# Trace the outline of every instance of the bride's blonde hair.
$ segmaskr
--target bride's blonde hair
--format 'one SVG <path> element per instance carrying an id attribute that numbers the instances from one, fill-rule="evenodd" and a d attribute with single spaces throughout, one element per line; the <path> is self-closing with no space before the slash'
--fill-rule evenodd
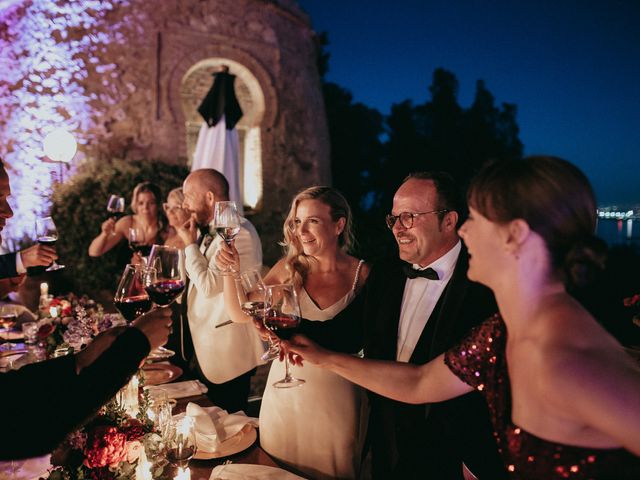
<path id="1" fill-rule="evenodd" d="M 344 227 L 338 238 L 338 244 L 343 251 L 348 252 L 354 245 L 351 208 L 342 194 L 334 188 L 326 186 L 313 186 L 300 191 L 294 198 L 283 227 L 284 239 L 281 243 L 285 250 L 285 267 L 289 275 L 287 280 L 292 282 L 297 289 L 301 287 L 311 264 L 315 259 L 304 254 L 301 243 L 295 232 L 295 220 L 297 208 L 300 202 L 304 200 L 317 200 L 330 207 L 331 221 L 336 222 L 341 218 L 345 219 Z"/>

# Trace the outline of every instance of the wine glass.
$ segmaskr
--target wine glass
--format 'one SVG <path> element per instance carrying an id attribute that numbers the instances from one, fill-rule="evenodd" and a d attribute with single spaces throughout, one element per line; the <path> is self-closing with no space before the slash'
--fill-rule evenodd
<path id="1" fill-rule="evenodd" d="M 286 340 L 290 339 L 296 331 L 301 321 L 301 317 L 299 304 L 294 286 L 291 284 L 266 285 L 265 308 L 263 321 L 266 328 L 270 330 L 281 339 Z M 305 383 L 305 380 L 294 378 L 291 374 L 288 358 L 285 354 L 285 376 L 282 380 L 278 381 L 273 384 L 274 388 L 287 388 L 299 386 Z"/>
<path id="2" fill-rule="evenodd" d="M 128 231 L 129 234 L 128 239 L 129 246 L 132 251 L 140 253 L 141 256 L 146 257 L 148 256 L 151 250 L 151 246 L 145 243 L 145 234 L 143 229 L 138 227 L 130 227 Z"/>
<path id="3" fill-rule="evenodd" d="M 181 468 L 186 468 L 190 460 L 196 454 L 195 427 L 195 422 L 193 417 L 186 415 L 180 418 L 172 419 L 168 426 L 165 455 L 167 459 L 173 466 Z"/>
<path id="4" fill-rule="evenodd" d="M 250 269 L 240 274 L 236 282 L 236 288 L 240 305 L 244 313 L 262 322 L 264 315 L 265 287 L 261 274 L 257 269 Z M 269 347 L 260 358 L 264 361 L 270 361 L 279 357 L 279 348 L 276 342 L 275 343 L 269 335 L 268 341 Z"/>
<path id="5" fill-rule="evenodd" d="M 145 289 L 153 302 L 161 307 L 165 307 L 171 304 L 183 291 L 185 287 L 184 260 L 184 256 L 181 249 L 163 245 L 155 245 L 152 246 L 147 262 L 147 266 L 144 271 L 144 279 Z"/>
<path id="6" fill-rule="evenodd" d="M 126 266 L 118 285 L 114 298 L 114 305 L 120 312 L 125 319 L 130 322 L 151 309 L 152 305 L 151 300 L 145 289 L 144 278 L 144 266 L 130 264 Z"/>
<path id="7" fill-rule="evenodd" d="M 55 223 L 51 217 L 45 217 L 36 219 L 36 236 L 39 244 L 55 247 L 58 237 L 58 232 Z M 53 271 L 65 268 L 65 266 L 58 264 L 54 261 L 45 271 Z"/>
<path id="8" fill-rule="evenodd" d="M 106 209 L 112 216 L 118 218 L 124 214 L 125 206 L 125 200 L 123 197 L 111 194 L 109 198 Z"/>
<path id="9" fill-rule="evenodd" d="M 229 246 L 233 240 L 238 234 L 240 230 L 240 217 L 236 202 L 232 201 L 221 201 L 214 204 L 214 227 L 217 233 L 224 241 Z M 231 270 L 227 270 L 219 273 L 226 274 L 236 273 Z"/>
<path id="10" fill-rule="evenodd" d="M 10 341 L 10 333 L 16 325 L 18 316 L 16 307 L 12 305 L 4 305 L 0 307 L 0 330 L 6 333 L 6 339 L 5 348 L 9 350 L 13 349 L 13 345 Z"/>

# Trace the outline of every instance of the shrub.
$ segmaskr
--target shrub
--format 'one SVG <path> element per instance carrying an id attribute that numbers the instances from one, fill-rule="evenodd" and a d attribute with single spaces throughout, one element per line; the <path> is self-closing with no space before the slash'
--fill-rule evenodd
<path id="1" fill-rule="evenodd" d="M 110 194 L 117 194 L 125 197 L 127 204 L 127 213 L 131 213 L 130 208 L 131 193 L 136 184 L 142 181 L 152 181 L 160 187 L 164 196 L 170 190 L 180 185 L 189 172 L 185 166 L 168 164 L 158 161 L 132 161 L 114 160 L 109 162 L 90 161 L 82 165 L 73 177 L 54 188 L 52 214 L 59 232 L 57 248 L 62 263 L 66 265 L 64 276 L 70 288 L 79 294 L 85 293 L 96 295 L 104 289 L 114 292 L 121 274 L 120 267 L 116 263 L 116 248 L 99 258 L 90 258 L 87 252 L 90 242 L 100 231 L 100 225 L 107 217 L 106 204 Z"/>

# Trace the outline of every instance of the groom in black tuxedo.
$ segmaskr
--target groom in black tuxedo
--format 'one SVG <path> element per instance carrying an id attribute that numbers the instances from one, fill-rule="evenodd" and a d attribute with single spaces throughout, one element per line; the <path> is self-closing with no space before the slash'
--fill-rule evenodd
<path id="1" fill-rule="evenodd" d="M 329 322 L 303 322 L 302 331 L 324 346 L 336 350 L 355 352 L 363 348 L 366 358 L 401 361 L 416 364 L 427 363 L 460 341 L 469 330 L 497 311 L 494 297 L 488 289 L 466 279 L 468 256 L 457 235 L 457 227 L 462 203 L 456 186 L 449 174 L 424 172 L 408 176 L 394 196 L 392 213 L 385 218 L 398 244 L 399 255 L 374 264 L 364 289 L 352 303 Z M 455 399 L 435 404 L 411 405 L 370 393 L 370 413 L 368 439 L 372 455 L 373 479 L 413 478 L 446 480 L 463 478 L 463 463 L 480 480 L 498 480 L 506 477 L 505 467 L 498 453 L 485 401 L 478 393 L 474 392 Z"/>

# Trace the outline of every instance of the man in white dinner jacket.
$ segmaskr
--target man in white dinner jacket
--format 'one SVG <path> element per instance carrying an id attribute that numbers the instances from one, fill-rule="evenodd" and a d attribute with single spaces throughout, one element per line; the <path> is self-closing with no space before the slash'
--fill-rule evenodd
<path id="1" fill-rule="evenodd" d="M 214 206 L 217 201 L 228 201 L 228 183 L 224 175 L 213 169 L 200 169 L 190 173 L 183 183 L 184 202 L 183 206 L 191 215 L 191 219 L 177 230 L 185 245 L 185 267 L 188 278 L 188 286 L 183 298 L 183 312 L 181 324 L 182 353 L 189 362 L 193 373 L 208 387 L 208 396 L 214 404 L 232 412 L 246 409 L 251 377 L 255 372 L 255 367 L 262 363 L 260 357 L 264 351 L 264 346 L 252 324 L 226 323 L 229 319 L 224 306 L 222 278 L 215 268 L 214 261 L 215 254 L 222 239 L 216 235 L 213 226 Z M 235 239 L 235 246 L 240 255 L 241 270 L 262 265 L 262 253 L 260 240 L 254 226 L 247 219 L 241 218 L 241 230 Z M 193 352 L 185 351 L 189 344 L 189 333 L 193 344 Z M 187 322 L 184 317 L 185 297 Z"/>

